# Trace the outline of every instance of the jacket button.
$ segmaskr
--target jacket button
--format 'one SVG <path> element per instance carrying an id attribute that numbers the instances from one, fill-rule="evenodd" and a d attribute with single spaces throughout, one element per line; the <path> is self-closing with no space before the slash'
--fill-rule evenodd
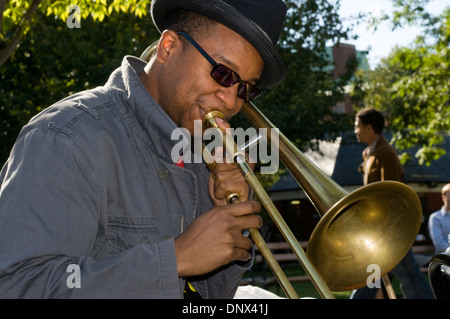
<path id="1" fill-rule="evenodd" d="M 160 169 L 158 173 L 160 178 L 163 179 L 167 179 L 169 177 L 169 173 L 168 169 L 162 168 L 164 169 Z"/>

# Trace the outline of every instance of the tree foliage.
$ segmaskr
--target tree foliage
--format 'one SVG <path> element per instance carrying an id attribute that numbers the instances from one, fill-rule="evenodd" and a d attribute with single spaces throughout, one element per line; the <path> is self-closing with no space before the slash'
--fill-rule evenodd
<path id="1" fill-rule="evenodd" d="M 126 12 L 113 10 L 109 16 L 105 16 L 101 22 L 89 15 L 81 20 L 81 28 L 68 28 L 65 19 L 56 19 L 53 15 L 47 16 L 47 12 L 36 12 L 35 18 L 38 22 L 28 32 L 22 43 L 8 61 L 0 67 L 0 163 L 4 163 L 21 128 L 33 116 L 40 111 L 59 100 L 73 93 L 98 86 L 104 84 L 113 70 L 120 66 L 123 56 L 128 55 L 139 56 L 147 46 L 158 38 L 159 34 L 154 26 L 149 14 L 141 17 Z"/>
<path id="2" fill-rule="evenodd" d="M 115 0 L 113 1 L 101 0 L 94 1 L 90 0 L 61 0 L 57 1 L 47 0 L 0 0 L 0 66 L 11 57 L 20 44 L 22 40 L 31 29 L 42 22 L 43 15 L 52 16 L 65 22 L 68 26 L 72 24 L 81 27 L 81 19 L 91 18 L 95 22 L 102 22 L 108 16 L 115 12 L 117 13 L 122 12 L 133 14 L 140 18 L 147 14 L 150 0 L 141 1 L 135 0 Z"/>
<path id="3" fill-rule="evenodd" d="M 418 160 L 420 164 L 429 164 L 445 154 L 443 147 L 444 138 L 450 130 L 450 25 L 450 8 L 446 9 L 440 16 L 435 17 L 424 11 L 423 5 L 424 1 L 415 0 L 405 1 L 398 0 L 394 2 L 401 7 L 394 14 L 392 18 L 393 26 L 398 27 L 405 23 L 426 26 L 426 32 L 417 38 L 411 47 L 397 47 L 374 71 L 359 75 L 354 82 L 355 86 L 354 97 L 363 102 L 361 106 L 370 106 L 384 111 L 388 116 L 393 137 L 392 141 L 398 149 L 403 150 L 402 159 L 403 164 L 412 157 L 406 150 L 414 146 L 419 148 L 414 155 Z"/>

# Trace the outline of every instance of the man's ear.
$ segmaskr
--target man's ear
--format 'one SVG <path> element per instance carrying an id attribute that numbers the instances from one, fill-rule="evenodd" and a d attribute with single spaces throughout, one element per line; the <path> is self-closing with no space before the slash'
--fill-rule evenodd
<path id="1" fill-rule="evenodd" d="M 181 45 L 181 41 L 179 41 L 179 38 L 175 31 L 169 30 L 165 30 L 162 34 L 158 45 L 157 52 L 157 60 L 162 64 L 166 64 L 170 58 L 172 52 L 177 46 Z"/>

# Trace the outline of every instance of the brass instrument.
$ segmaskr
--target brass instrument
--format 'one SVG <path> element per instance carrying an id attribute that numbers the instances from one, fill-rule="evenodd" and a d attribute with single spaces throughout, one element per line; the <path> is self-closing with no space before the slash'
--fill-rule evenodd
<path id="1" fill-rule="evenodd" d="M 258 196 L 258 198 L 265 208 L 271 211 L 277 210 L 257 179 L 255 175 L 245 159 L 245 153 L 235 144 L 233 139 L 219 128 L 215 120 L 218 117 L 223 118 L 223 114 L 219 111 L 210 111 L 203 117 L 203 125 L 207 128 L 215 128 L 221 138 L 227 154 L 230 154 L 232 158 L 239 166 L 247 181 Z M 258 229 L 248 229 L 253 241 L 259 250 L 277 279 L 286 295 L 292 299 L 299 299 L 298 295 L 272 254 L 260 233 Z M 205 147 L 203 153 L 204 158 L 210 170 L 213 171 L 214 165 L 213 157 Z M 226 195 L 228 204 L 232 204 L 240 201 L 239 194 L 230 192 Z M 325 285 L 318 291 L 322 292 L 324 297 L 333 298 L 331 292 Z M 290 231 L 279 214 L 271 216 L 276 223 L 283 223 L 282 227 L 286 228 Z M 294 240 L 294 235 L 291 233 L 287 235 Z M 319 276 L 317 272 L 313 275 Z M 320 284 L 324 285 L 321 281 Z M 298 246 L 302 249 L 300 245 Z"/>
<path id="2" fill-rule="evenodd" d="M 413 244 L 420 227 L 422 215 L 421 203 L 416 193 L 408 186 L 399 182 L 391 181 L 375 182 L 350 193 L 336 183 L 317 167 L 288 140 L 282 133 L 278 132 L 279 136 L 278 147 L 281 160 L 290 171 L 322 217 L 313 232 L 309 241 L 306 254 L 246 162 L 240 149 L 224 134 L 225 147 L 233 154 L 246 179 L 260 201 L 267 211 L 323 298 L 335 298 L 331 291 L 346 291 L 366 286 L 369 275 L 368 265 L 379 265 L 381 276 L 385 275 L 401 261 Z M 290 298 L 298 298 L 297 294 L 257 230 L 249 229 L 250 234 L 286 294 Z M 277 129 L 252 103 L 245 102 L 242 111 L 250 124 L 256 128 Z M 223 116 L 220 112 L 214 111 L 204 116 L 204 123 L 211 127 L 215 127 L 214 120 L 217 116 Z M 140 57 L 148 62 L 156 48 L 157 43 L 153 43 Z M 270 134 L 267 134 L 268 142 L 278 142 L 270 140 Z"/>
<path id="3" fill-rule="evenodd" d="M 268 142 L 278 142 L 280 159 L 290 171 L 321 216 L 321 220 L 314 230 L 308 243 L 307 256 L 260 184 L 256 181 L 253 173 L 246 168 L 241 170 L 254 191 L 316 287 L 323 298 L 333 298 L 331 291 L 346 291 L 366 286 L 369 275 L 368 266 L 375 265 L 379 267 L 381 276 L 385 275 L 401 261 L 413 244 L 420 227 L 422 212 L 420 200 L 415 192 L 405 184 L 394 181 L 386 181 L 369 184 L 349 194 L 346 190 L 337 184 L 318 168 L 287 139 L 282 133 L 278 131 L 279 141 L 270 141 L 270 134 L 267 134 Z M 277 129 L 252 103 L 246 102 L 241 110 L 252 126 L 258 128 Z M 266 259 L 270 259 L 269 265 L 278 263 L 271 254 Z M 271 269 L 277 278 L 285 276 L 276 273 L 278 270 Z M 233 152 L 237 146 L 226 146 Z M 205 116 L 205 121 L 209 121 L 210 113 Z M 214 111 L 212 117 L 217 116 L 217 111 Z M 227 142 L 234 143 L 226 138 Z M 282 288 L 286 290 L 281 281 Z"/>

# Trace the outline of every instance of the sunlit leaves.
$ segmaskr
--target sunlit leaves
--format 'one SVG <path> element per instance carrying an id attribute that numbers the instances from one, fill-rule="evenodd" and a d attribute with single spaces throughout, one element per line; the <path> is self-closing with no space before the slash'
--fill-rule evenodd
<path id="1" fill-rule="evenodd" d="M 450 8 L 443 12 L 439 19 L 434 18 L 426 14 L 420 8 L 413 10 L 410 3 L 421 4 L 421 0 L 407 0 L 408 5 L 394 17 L 398 22 L 405 18 L 407 22 L 418 21 L 418 17 L 413 15 L 414 11 L 421 17 L 422 25 L 429 25 L 428 33 L 428 40 L 424 42 L 420 37 L 414 46 L 394 49 L 389 57 L 383 60 L 381 64 L 372 72 L 360 75 L 355 87 L 355 95 L 363 94 L 364 106 L 369 106 L 385 111 L 389 119 L 390 128 L 393 132 L 393 141 L 399 150 L 405 150 L 414 146 L 418 146 L 418 151 L 413 155 L 418 159 L 420 164 L 429 164 L 445 154 L 442 144 L 444 135 L 450 133 L 450 36 Z M 405 154 L 401 158 L 406 161 L 409 157 Z M 402 17 L 401 12 L 408 15 Z"/>
<path id="2" fill-rule="evenodd" d="M 77 15 L 78 20 L 84 20 L 89 17 L 95 22 L 102 22 L 108 16 L 115 12 L 129 13 L 141 18 L 149 14 L 149 8 L 152 0 L 115 0 L 111 1 L 103 0 L 61 0 L 57 1 L 47 0 L 11 0 L 6 2 L 5 6 L 0 8 L 0 13 L 2 17 L 0 28 L 0 48 L 1 64 L 16 50 L 21 38 L 22 40 L 31 28 L 39 22 L 37 18 L 38 14 L 44 14 L 48 16 L 52 16 L 68 24 L 70 19 Z"/>

